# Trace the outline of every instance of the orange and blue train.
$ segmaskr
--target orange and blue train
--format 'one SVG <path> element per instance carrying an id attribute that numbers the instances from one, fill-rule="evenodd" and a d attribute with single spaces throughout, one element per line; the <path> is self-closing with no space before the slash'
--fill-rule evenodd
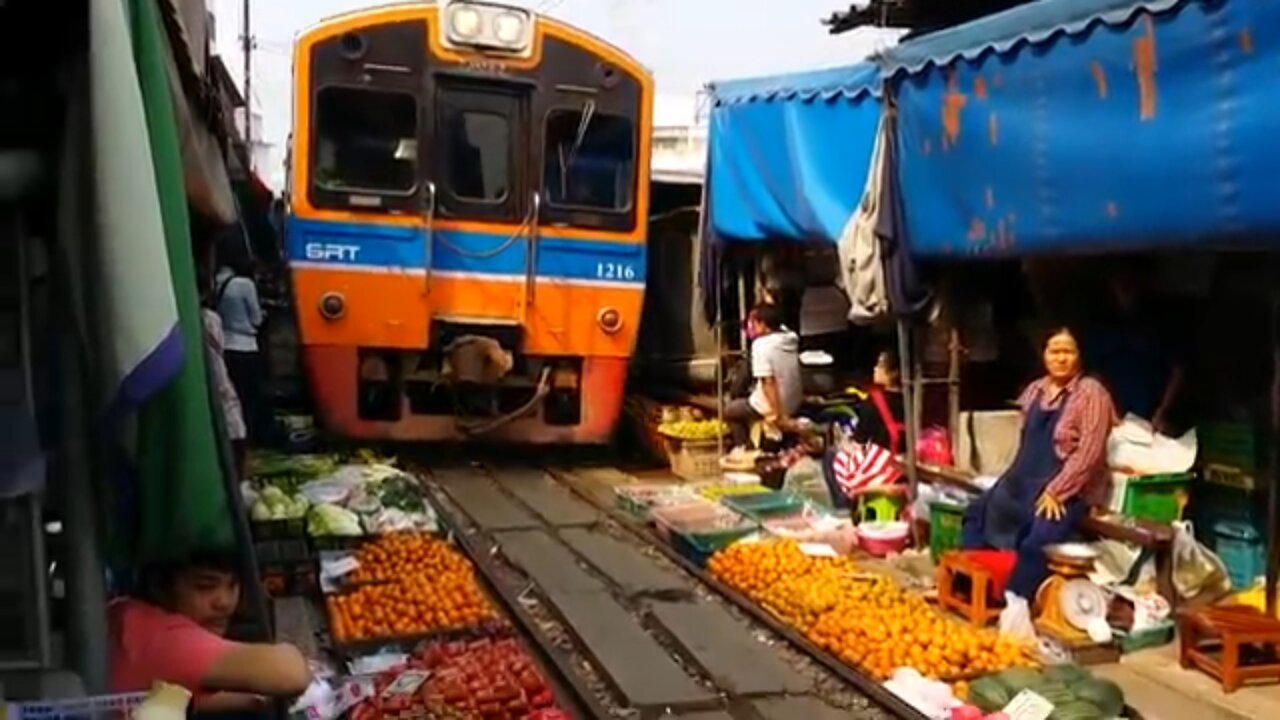
<path id="1" fill-rule="evenodd" d="M 357 439 L 407 441 L 489 440 L 524 444 L 599 444 L 607 441 L 620 415 L 629 360 L 635 346 L 646 279 L 646 237 L 653 78 L 634 58 L 576 27 L 518 8 L 494 3 L 456 1 L 380 6 L 327 19 L 299 36 L 294 48 L 294 119 L 290 144 L 286 244 L 304 368 L 317 417 L 330 433 Z M 467 346 L 482 351 L 464 362 L 454 355 Z"/>

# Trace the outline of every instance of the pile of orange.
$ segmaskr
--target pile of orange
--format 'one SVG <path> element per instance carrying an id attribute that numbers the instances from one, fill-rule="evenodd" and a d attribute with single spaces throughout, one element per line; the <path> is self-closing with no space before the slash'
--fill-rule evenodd
<path id="1" fill-rule="evenodd" d="M 351 582 L 366 583 L 348 592 L 330 596 L 327 600 L 333 640 L 339 644 L 372 639 L 421 635 L 476 626 L 497 620 L 496 610 L 481 591 L 469 562 L 448 543 L 429 535 L 414 533 L 405 533 L 385 536 L 361 548 L 356 554 L 361 566 L 347 578 Z"/>
<path id="2" fill-rule="evenodd" d="M 807 556 L 795 541 L 780 539 L 753 543 L 738 543 L 712 557 L 707 566 L 717 578 L 738 590 L 805 635 L 811 642 L 881 681 L 889 678 L 896 669 L 909 666 L 929 678 L 951 680 L 980 676 L 1013 667 L 1035 666 L 1021 645 L 1001 638 L 994 630 L 975 627 L 938 611 L 919 594 L 903 590 L 887 577 L 856 575 L 851 558 L 820 558 Z"/>

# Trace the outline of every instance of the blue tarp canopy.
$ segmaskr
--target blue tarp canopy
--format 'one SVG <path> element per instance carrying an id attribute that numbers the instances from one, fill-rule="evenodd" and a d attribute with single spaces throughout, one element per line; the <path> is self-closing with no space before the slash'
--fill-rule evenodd
<path id="1" fill-rule="evenodd" d="M 710 120 L 708 181 L 708 204 L 711 230 L 726 241 L 752 242 L 768 240 L 817 241 L 834 242 L 853 213 L 863 191 L 881 108 L 879 99 L 880 71 L 874 64 L 866 63 L 850 67 L 757 79 L 712 83 L 713 107 Z"/>
<path id="2" fill-rule="evenodd" d="M 1234 244 L 1251 247 L 1280 247 L 1280 203 L 1276 199 L 1280 149 L 1280 2 L 1269 0 L 1044 0 L 901 45 L 879 59 L 898 102 L 897 144 L 906 238 L 913 255 L 924 257 L 1118 251 Z"/>

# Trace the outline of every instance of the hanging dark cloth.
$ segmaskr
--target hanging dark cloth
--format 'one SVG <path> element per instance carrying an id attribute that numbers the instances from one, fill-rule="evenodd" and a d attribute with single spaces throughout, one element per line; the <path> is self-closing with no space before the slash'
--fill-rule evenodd
<path id="1" fill-rule="evenodd" d="M 886 136 L 889 140 L 883 147 L 884 176 L 881 185 L 880 209 L 875 232 L 881 243 L 881 252 L 891 310 L 899 317 L 913 317 L 922 314 L 933 305 L 935 294 L 932 279 L 910 256 L 908 239 L 906 232 L 896 163 L 898 148 L 896 111 L 891 107 L 886 109 L 885 121 L 889 126 Z"/>
<path id="2" fill-rule="evenodd" d="M 704 319 L 708 325 L 714 327 L 720 318 L 719 301 L 722 290 L 720 269 L 723 258 L 724 243 L 715 231 L 708 212 L 712 178 L 708 171 L 704 182 L 700 221 L 698 261 L 698 286 L 701 292 L 701 302 Z"/>

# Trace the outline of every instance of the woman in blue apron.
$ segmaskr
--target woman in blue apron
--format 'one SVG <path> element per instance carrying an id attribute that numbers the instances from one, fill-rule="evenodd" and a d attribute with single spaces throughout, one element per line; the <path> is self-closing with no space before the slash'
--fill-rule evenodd
<path id="1" fill-rule="evenodd" d="M 1078 343 L 1069 329 L 1056 329 L 1044 345 L 1045 376 L 1027 387 L 1019 401 L 1023 411 L 1020 445 L 1014 461 L 994 486 L 969 506 L 964 517 L 962 543 L 965 548 L 1012 550 L 1019 556 L 1007 590 L 1030 601 L 1049 574 L 1044 547 L 1069 540 L 1091 505 L 1105 503 L 1109 492 L 1109 475 L 1106 465 L 1106 442 L 1114 423 L 1114 406 L 1103 384 L 1082 375 Z"/>

